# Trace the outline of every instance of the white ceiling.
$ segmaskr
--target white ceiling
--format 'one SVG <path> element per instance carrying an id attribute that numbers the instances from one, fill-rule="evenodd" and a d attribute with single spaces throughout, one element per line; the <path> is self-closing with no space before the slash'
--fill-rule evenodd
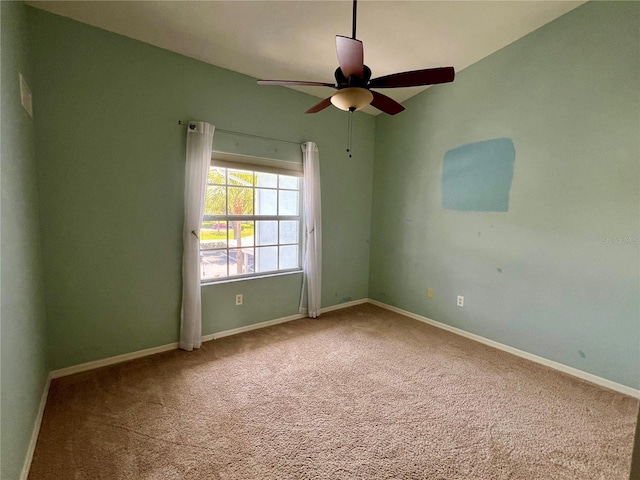
<path id="1" fill-rule="evenodd" d="M 28 1 L 30 5 L 203 61 L 258 78 L 334 82 L 333 73 L 337 65 L 335 50 L 335 35 L 351 36 L 352 1 L 270 1 Z M 459 71 L 580 5 L 583 1 L 387 1 L 359 0 L 356 37 L 364 42 L 366 64 L 372 69 L 374 78 L 396 72 L 452 65 Z M 424 86 L 398 89 L 385 89 L 383 93 L 401 102 L 422 91 Z M 299 90 L 324 98 L 333 92 L 327 88 L 300 87 Z M 369 114 L 379 112 L 368 106 Z"/>

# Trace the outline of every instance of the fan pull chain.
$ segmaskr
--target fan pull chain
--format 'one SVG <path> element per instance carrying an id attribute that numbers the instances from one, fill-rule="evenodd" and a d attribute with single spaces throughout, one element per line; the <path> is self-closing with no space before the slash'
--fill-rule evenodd
<path id="1" fill-rule="evenodd" d="M 349 109 L 348 126 L 348 145 L 346 151 L 349 155 L 349 158 L 352 158 L 351 150 L 352 144 L 352 123 L 353 109 Z"/>

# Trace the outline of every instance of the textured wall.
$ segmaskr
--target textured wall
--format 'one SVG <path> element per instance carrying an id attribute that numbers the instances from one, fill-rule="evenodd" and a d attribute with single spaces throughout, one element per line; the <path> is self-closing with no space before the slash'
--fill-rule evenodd
<path id="1" fill-rule="evenodd" d="M 42 279 L 35 171 L 34 129 L 32 120 L 20 104 L 19 73 L 23 74 L 27 82 L 31 81 L 26 33 L 26 8 L 22 2 L 4 2 L 0 3 L 2 49 L 1 54 L 2 87 L 1 112 L 1 255 L 1 361 L 1 433 L 0 478 L 8 480 L 19 478 L 48 372 L 46 357 L 44 301 L 42 291 Z"/>
<path id="2" fill-rule="evenodd" d="M 30 36 L 34 58 L 38 171 L 42 224 L 46 296 L 53 369 L 177 341 L 180 309 L 184 170 L 186 129 L 177 125 L 177 120 L 201 119 L 223 129 L 301 142 L 313 139 L 320 149 L 323 204 L 323 307 L 367 296 L 375 120 L 370 116 L 357 114 L 354 127 L 355 156 L 350 160 L 344 153 L 347 121 L 345 114 L 333 108 L 314 116 L 302 113 L 318 99 L 286 88 L 258 86 L 251 78 L 57 16 L 30 8 Z M 203 288 L 203 326 L 204 334 L 297 313 L 301 274 Z M 244 305 L 237 308 L 234 303 L 236 293 L 244 293 Z"/>
<path id="3" fill-rule="evenodd" d="M 406 102 L 407 111 L 396 117 L 377 117 L 370 286 L 372 298 L 634 388 L 640 388 L 639 226 L 640 82 L 640 4 L 633 2 L 590 2 L 460 72 L 453 84 L 436 86 Z M 444 154 L 461 145 L 502 137 L 511 139 L 516 149 L 508 212 L 455 211 L 443 208 L 441 183 Z M 456 295 L 465 295 L 465 307 L 456 307 Z M 426 288 L 434 288 L 434 299 L 427 299 Z"/>

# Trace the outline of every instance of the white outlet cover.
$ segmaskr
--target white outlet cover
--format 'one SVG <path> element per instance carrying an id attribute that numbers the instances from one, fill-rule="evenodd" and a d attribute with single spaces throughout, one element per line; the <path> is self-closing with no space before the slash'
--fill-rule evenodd
<path id="1" fill-rule="evenodd" d="M 464 296 L 459 296 L 461 295 L 457 296 L 457 306 L 462 307 L 464 306 Z"/>
<path id="2" fill-rule="evenodd" d="M 33 118 L 32 101 L 32 94 L 30 89 L 24 78 L 20 72 L 19 76 L 20 88 L 21 103 L 31 118 Z"/>

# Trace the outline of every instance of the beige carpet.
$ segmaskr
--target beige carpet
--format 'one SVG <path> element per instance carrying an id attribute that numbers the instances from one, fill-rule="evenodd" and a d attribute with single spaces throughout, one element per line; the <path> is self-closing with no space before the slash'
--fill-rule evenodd
<path id="1" fill-rule="evenodd" d="M 318 320 L 305 319 L 210 342 L 197 352 L 173 351 L 53 381 L 29 478 L 42 479 L 525 479 L 628 480 L 638 401 L 370 305 L 364 305 L 322 315 Z"/>

